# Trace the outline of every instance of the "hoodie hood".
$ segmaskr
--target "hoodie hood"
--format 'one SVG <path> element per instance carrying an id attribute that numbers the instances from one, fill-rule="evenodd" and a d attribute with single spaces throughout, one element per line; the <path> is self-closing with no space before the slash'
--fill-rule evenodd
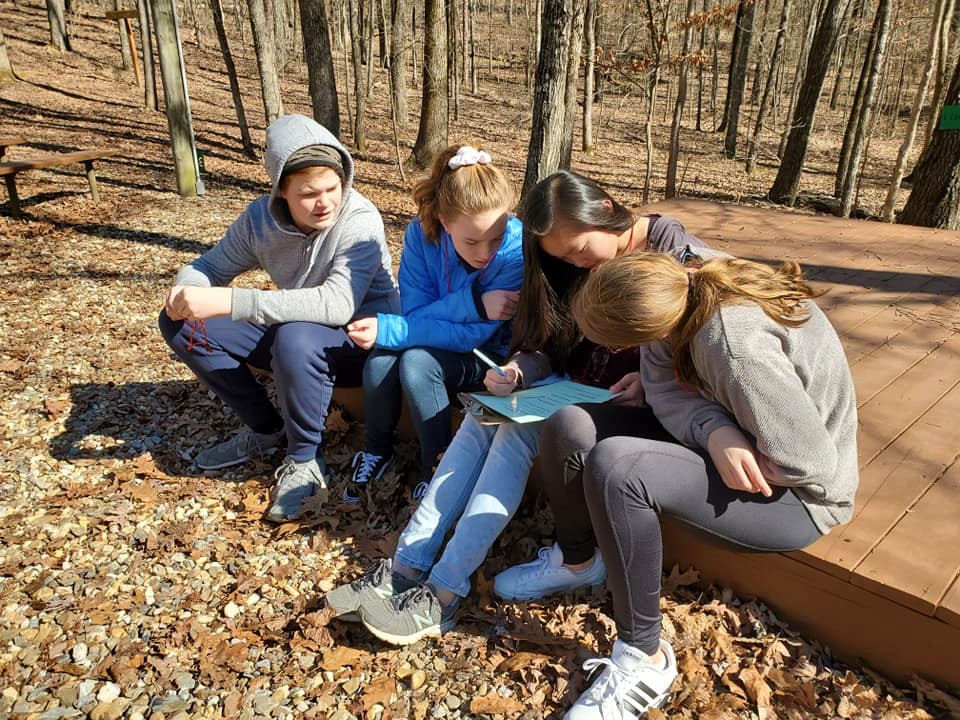
<path id="1" fill-rule="evenodd" d="M 299 149 L 312 145 L 327 145 L 337 150 L 341 156 L 344 174 L 343 185 L 343 199 L 338 214 L 346 207 L 354 175 L 354 163 L 349 153 L 333 134 L 311 118 L 298 114 L 281 116 L 271 124 L 266 131 L 267 145 L 264 160 L 265 167 L 271 182 L 271 190 L 269 198 L 269 211 L 274 220 L 282 227 L 287 227 L 292 224 L 286 203 L 279 195 L 279 184 L 283 169 L 290 156 Z"/>

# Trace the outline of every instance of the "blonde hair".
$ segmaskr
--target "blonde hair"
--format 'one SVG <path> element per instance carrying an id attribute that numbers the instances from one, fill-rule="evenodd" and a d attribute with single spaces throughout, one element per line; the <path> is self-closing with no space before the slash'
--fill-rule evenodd
<path id="1" fill-rule="evenodd" d="M 516 189 L 513 182 L 502 169 L 492 163 L 478 163 L 453 169 L 448 166 L 449 161 L 463 145 L 452 145 L 436 155 L 433 161 L 430 175 L 416 184 L 413 190 L 413 198 L 417 206 L 417 213 L 426 237 L 430 242 L 438 242 L 441 234 L 440 216 L 450 221 L 455 215 L 472 216 L 499 208 L 512 209 L 516 201 Z"/>
<path id="2" fill-rule="evenodd" d="M 810 317 L 801 303 L 818 295 L 804 279 L 798 263 L 789 260 L 776 269 L 751 261 L 730 258 L 706 261 L 699 269 L 686 268 L 670 256 L 651 252 L 641 252 L 615 258 L 602 264 L 589 274 L 572 302 L 572 313 L 583 334 L 593 342 L 615 348 L 631 347 L 670 337 L 674 367 L 678 380 L 684 385 L 696 390 L 701 385 L 690 350 L 692 340 L 710 317 L 724 304 L 755 303 L 768 316 L 784 326 L 798 327 Z"/>

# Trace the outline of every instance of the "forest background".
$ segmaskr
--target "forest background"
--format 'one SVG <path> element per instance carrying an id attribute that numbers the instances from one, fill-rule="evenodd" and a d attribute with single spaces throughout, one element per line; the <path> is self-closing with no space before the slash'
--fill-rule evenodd
<path id="1" fill-rule="evenodd" d="M 523 607 L 491 601 L 489 578 L 553 537 L 552 520 L 535 492 L 485 563 L 456 633 L 403 650 L 384 649 L 356 629 L 329 623 L 316 597 L 391 549 L 409 513 L 405 483 L 415 464 L 412 447 L 373 498 L 370 515 L 328 507 L 307 524 L 273 527 L 260 521 L 273 466 L 266 462 L 219 475 L 197 475 L 190 461 L 198 450 L 234 430 L 235 423 L 167 353 L 156 331 L 156 315 L 175 269 L 214 243 L 247 203 L 268 189 L 260 157 L 268 118 L 298 111 L 334 124 L 357 159 L 357 187 L 382 210 L 395 259 L 413 206 L 408 194 L 426 156 L 449 141 L 481 144 L 521 185 L 561 164 L 593 176 L 627 204 L 638 206 L 673 194 L 828 211 L 956 227 L 958 133 L 936 129 L 942 107 L 960 104 L 957 66 L 959 13 L 954 0 L 760 0 L 756 2 L 440 0 L 180 2 L 177 7 L 194 134 L 203 158 L 203 196 L 193 197 L 184 157 L 174 158 L 156 52 L 164 0 L 141 4 L 130 35 L 106 12 L 136 9 L 120 2 L 1 0 L 0 13 L 0 136 L 24 135 L 12 159 L 91 147 L 119 153 L 99 165 L 101 201 L 89 200 L 79 168 L 63 167 L 17 177 L 25 217 L 14 221 L 0 204 L 0 338 L 0 498 L 0 679 L 0 712 L 25 717 L 365 717 L 559 717 L 584 679 L 579 666 L 586 654 L 608 652 L 612 634 L 607 595 L 596 592 Z M 675 569 L 664 578 L 665 631 L 677 644 L 683 676 L 667 716 L 706 718 L 928 718 L 960 713 L 957 699 L 919 679 L 900 689 L 864 667 L 845 667 L 813 638 L 801 638 L 761 604 L 697 582 L 696 570 Z M 338 483 L 360 441 L 359 425 L 336 411 L 328 426 L 328 460 Z M 913 176 L 884 212 L 896 175 Z"/>

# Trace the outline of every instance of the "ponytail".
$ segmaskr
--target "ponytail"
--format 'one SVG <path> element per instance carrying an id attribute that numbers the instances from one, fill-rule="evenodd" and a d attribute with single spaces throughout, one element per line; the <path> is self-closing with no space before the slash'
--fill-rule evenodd
<path id="1" fill-rule="evenodd" d="M 516 189 L 513 182 L 500 167 L 493 164 L 486 153 L 476 153 L 472 162 L 454 161 L 455 167 L 451 167 L 451 160 L 466 156 L 470 146 L 452 145 L 436 155 L 432 163 L 430 174 L 415 185 L 413 191 L 413 199 L 417 206 L 417 213 L 426 238 L 435 243 L 439 241 L 442 229 L 441 217 L 449 221 L 458 215 L 473 216 L 499 208 L 511 210 L 516 202 Z"/>
<path id="2" fill-rule="evenodd" d="M 817 294 L 803 278 L 799 264 L 789 260 L 776 269 L 756 262 L 731 258 L 711 260 L 691 272 L 670 256 L 654 253 L 637 253 L 610 260 L 592 271 L 574 300 L 572 310 L 581 331 L 594 342 L 616 348 L 630 347 L 670 338 L 674 367 L 679 383 L 696 390 L 701 384 L 691 353 L 692 340 L 721 305 L 751 303 L 758 305 L 768 317 L 787 327 L 796 327 L 805 323 L 809 316 L 802 304 Z"/>

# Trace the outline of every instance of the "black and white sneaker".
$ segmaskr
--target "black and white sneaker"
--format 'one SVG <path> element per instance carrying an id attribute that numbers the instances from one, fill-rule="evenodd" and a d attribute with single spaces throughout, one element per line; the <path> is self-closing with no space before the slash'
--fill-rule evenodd
<path id="1" fill-rule="evenodd" d="M 605 665 L 602 672 L 565 715 L 564 720 L 636 720 L 644 716 L 652 708 L 659 708 L 668 701 L 670 688 L 678 673 L 675 656 L 671 646 L 661 638 L 660 647 L 666 659 L 664 667 L 658 667 L 651 663 L 649 657 L 619 640 L 615 641 L 611 657 L 587 660 L 583 668 L 588 671 Z"/>
<path id="2" fill-rule="evenodd" d="M 349 504 L 355 504 L 359 503 L 362 491 L 367 483 L 379 480 L 394 462 L 394 456 L 385 456 L 377 455 L 363 451 L 356 453 L 352 461 L 353 473 L 351 479 L 345 483 L 341 495 L 343 501 Z"/>

